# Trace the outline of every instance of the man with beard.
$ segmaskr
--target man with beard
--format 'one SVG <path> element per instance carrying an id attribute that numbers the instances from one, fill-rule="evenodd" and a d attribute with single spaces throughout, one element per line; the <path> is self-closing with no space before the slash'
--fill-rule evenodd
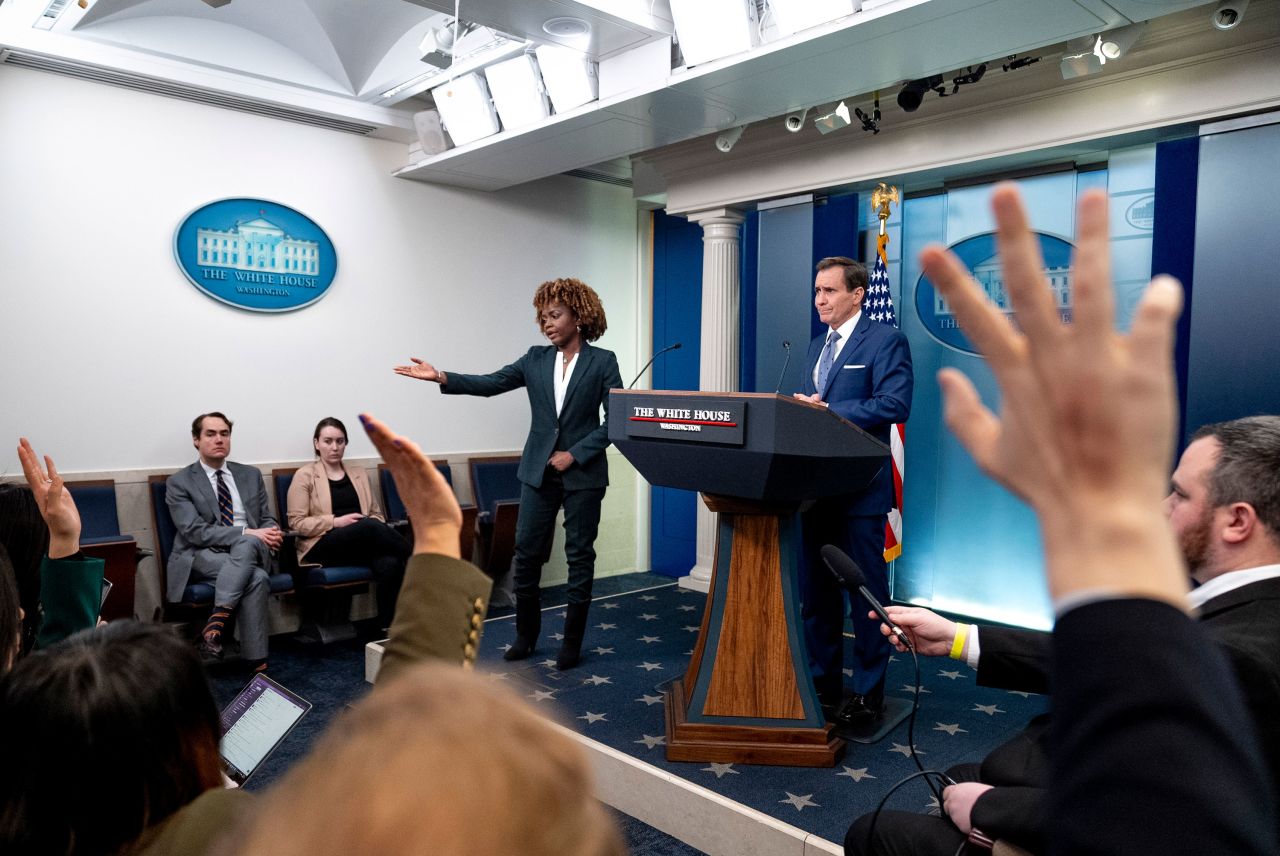
<path id="1" fill-rule="evenodd" d="M 1280 775 L 1280 416 L 1257 416 L 1205 426 L 1194 435 L 1174 471 L 1164 509 L 1196 586 L 1189 595 L 1200 619 L 1231 662 L 1249 708 L 1273 779 Z M 861 816 L 845 837 L 847 854 L 951 854 L 980 851 L 964 841 L 975 830 L 987 838 L 1005 840 L 1039 853 L 1046 849 L 1049 716 L 1034 718 L 1027 728 L 989 754 L 981 763 L 961 764 L 947 772 L 958 783 L 943 789 L 943 819 L 892 811 L 882 812 L 874 824 L 874 840 L 868 840 L 873 815 Z M 978 685 L 1032 692 L 1048 692 L 1051 635 L 1032 631 L 958 624 L 922 608 L 889 606 L 890 618 L 909 635 L 918 653 L 961 658 L 977 671 Z M 902 652 L 906 649 L 883 624 L 880 628 Z"/>

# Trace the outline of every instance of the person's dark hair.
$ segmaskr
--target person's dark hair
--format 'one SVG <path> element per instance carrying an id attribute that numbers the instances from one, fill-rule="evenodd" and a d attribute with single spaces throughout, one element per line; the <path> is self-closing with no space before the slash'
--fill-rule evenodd
<path id="1" fill-rule="evenodd" d="M 219 411 L 212 411 L 210 412 L 201 414 L 194 419 L 191 427 L 192 437 L 197 439 L 200 435 L 202 430 L 202 424 L 205 418 L 212 417 L 222 419 L 227 425 L 230 431 L 233 427 L 232 421 Z"/>
<path id="2" fill-rule="evenodd" d="M 535 309 L 535 323 L 541 325 L 540 312 L 551 303 L 559 301 L 569 308 L 577 317 L 581 337 L 588 342 L 595 342 L 606 332 L 607 326 L 605 311 L 597 293 L 585 283 L 575 278 L 561 278 L 542 283 L 537 290 L 533 299 L 533 305 Z"/>
<path id="3" fill-rule="evenodd" d="M 20 604 L 25 613 L 23 622 L 21 652 L 31 651 L 40 621 L 40 567 L 49 545 L 49 531 L 31 490 L 24 486 L 6 484 L 0 486 L 0 545 L 7 551 Z"/>
<path id="4" fill-rule="evenodd" d="M 348 440 L 348 434 L 344 424 L 340 420 L 335 417 L 327 417 L 319 421 L 313 433 L 313 449 L 315 441 L 318 441 L 321 431 L 326 427 L 332 427 L 338 429 L 342 434 L 344 440 Z M 319 450 L 315 449 L 315 454 L 318 458 Z"/>
<path id="5" fill-rule="evenodd" d="M 9 854 L 113 854 L 207 790 L 220 785 L 219 714 L 195 651 L 166 626 L 120 621 L 81 632 L 21 660 L 0 682 L 0 758 L 4 758 L 0 786 L 0 851 Z"/>
<path id="6" fill-rule="evenodd" d="M 19 618 L 20 603 L 12 564 L 4 547 L 0 544 L 0 675 L 4 674 L 15 662 L 21 649 L 21 641 L 22 623 Z"/>
<path id="7" fill-rule="evenodd" d="M 843 279 L 847 290 L 851 292 L 857 288 L 867 289 L 869 282 L 867 270 L 864 264 L 847 257 L 827 257 L 820 260 L 816 265 L 816 271 L 821 272 L 833 267 L 840 267 L 843 272 Z"/>
<path id="8" fill-rule="evenodd" d="M 1252 506 L 1273 539 L 1280 541 L 1280 416 L 1262 415 L 1207 425 L 1195 432 L 1191 442 L 1208 437 L 1216 439 L 1220 445 L 1216 463 L 1208 477 L 1210 501 L 1215 508 L 1238 502 L 1246 502 Z"/>

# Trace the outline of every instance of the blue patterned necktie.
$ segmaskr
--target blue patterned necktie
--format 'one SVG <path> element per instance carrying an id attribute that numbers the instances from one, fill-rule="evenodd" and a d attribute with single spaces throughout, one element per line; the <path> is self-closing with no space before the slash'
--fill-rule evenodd
<path id="1" fill-rule="evenodd" d="M 824 348 L 820 357 L 817 384 L 817 391 L 820 396 L 824 393 L 830 371 L 832 366 L 837 344 L 841 335 L 835 330 L 831 330 Z"/>
<path id="2" fill-rule="evenodd" d="M 219 511 L 219 521 L 221 525 L 230 526 L 234 524 L 234 511 L 232 498 L 229 488 L 224 479 L 224 472 L 220 469 L 215 471 L 217 486 L 217 495 Z"/>

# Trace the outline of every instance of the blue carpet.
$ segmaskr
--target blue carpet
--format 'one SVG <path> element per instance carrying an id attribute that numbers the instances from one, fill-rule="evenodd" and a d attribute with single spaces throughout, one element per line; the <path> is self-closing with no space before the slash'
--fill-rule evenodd
<path id="1" fill-rule="evenodd" d="M 480 667 L 580 733 L 720 794 L 831 841 L 840 842 L 853 818 L 872 810 L 894 783 L 917 770 L 907 753 L 907 723 L 897 726 L 880 744 L 851 746 L 836 767 L 815 769 L 732 764 L 680 763 L 666 761 L 661 687 L 685 672 L 701 620 L 706 596 L 677 588 L 672 580 L 644 573 L 610 579 L 615 586 L 634 586 L 633 593 L 608 595 L 597 585 L 580 666 L 565 673 L 554 670 L 553 662 L 563 621 L 563 608 L 544 610 L 542 637 L 534 657 L 517 663 L 502 662 L 501 653 L 515 636 L 512 617 L 489 619 L 480 652 Z M 962 761 L 977 761 L 1047 706 L 1042 697 L 976 687 L 972 669 L 948 659 L 928 658 L 921 660 L 922 708 L 916 721 L 916 746 L 925 767 L 942 770 Z M 909 699 L 915 683 L 911 657 L 901 654 L 889 664 L 887 694 Z M 901 787 L 888 805 L 908 811 L 926 811 L 934 801 L 922 782 Z M 557 603 L 547 591 L 543 603 Z"/>

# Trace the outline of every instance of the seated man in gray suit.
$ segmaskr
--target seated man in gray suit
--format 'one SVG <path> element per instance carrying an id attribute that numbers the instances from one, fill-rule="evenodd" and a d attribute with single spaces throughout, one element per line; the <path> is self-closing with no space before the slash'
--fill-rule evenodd
<path id="1" fill-rule="evenodd" d="M 227 461 L 231 446 L 232 422 L 217 411 L 198 416 L 192 423 L 193 444 L 199 453 L 199 460 L 168 478 L 166 503 L 177 531 L 168 565 L 167 596 L 170 602 L 180 601 L 188 582 L 209 582 L 215 586 L 214 608 L 201 635 L 201 653 L 221 658 L 223 630 L 233 613 L 238 613 L 242 655 L 258 672 L 266 669 L 268 576 L 270 552 L 279 548 L 284 537 L 270 510 L 262 474 L 255 468 Z"/>

